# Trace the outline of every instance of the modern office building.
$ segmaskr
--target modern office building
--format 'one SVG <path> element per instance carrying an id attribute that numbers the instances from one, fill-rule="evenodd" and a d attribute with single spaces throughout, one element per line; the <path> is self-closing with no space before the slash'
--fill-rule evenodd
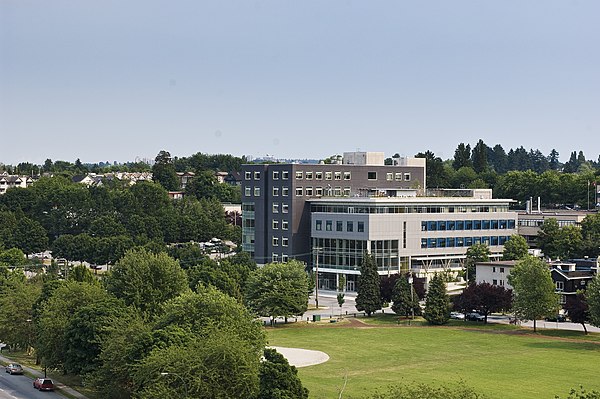
<path id="1" fill-rule="evenodd" d="M 409 158 L 399 158 L 394 160 L 395 166 L 385 166 L 383 153 L 362 153 L 345 153 L 341 163 L 329 164 L 251 164 L 243 165 L 242 178 L 242 212 L 243 222 L 242 241 L 243 249 L 251 254 L 258 264 L 296 259 L 309 263 L 311 259 L 311 220 L 309 200 L 320 198 L 341 198 L 364 197 L 375 195 L 387 195 L 387 190 L 404 189 L 423 192 L 425 185 L 425 159 Z"/>
<path id="2" fill-rule="evenodd" d="M 462 269 L 468 247 L 476 243 L 487 243 L 495 260 L 501 256 L 504 242 L 516 231 L 517 213 L 509 210 L 510 199 L 492 199 L 491 190 L 434 190 L 426 193 L 425 159 L 405 158 L 395 159 L 392 165 L 383 165 L 383 153 L 346 153 L 341 164 L 258 164 L 244 165 L 242 187 L 243 249 L 251 254 L 258 264 L 299 259 L 314 269 L 319 268 L 319 287 L 335 289 L 340 274 L 346 276 L 348 290 L 354 290 L 358 269 L 364 253 L 368 251 L 375 256 L 380 274 L 388 274 L 411 270 L 421 277 L 428 277 L 437 271 L 455 272 Z"/>

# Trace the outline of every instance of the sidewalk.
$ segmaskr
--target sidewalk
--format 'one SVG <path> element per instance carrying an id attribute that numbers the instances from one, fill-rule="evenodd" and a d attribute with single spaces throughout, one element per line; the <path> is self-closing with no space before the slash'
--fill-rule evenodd
<path id="1" fill-rule="evenodd" d="M 73 397 L 81 399 L 88 399 L 86 396 L 75 390 L 61 383 L 54 378 L 52 378 L 55 385 L 59 390 L 58 393 L 65 393 Z M 23 365 L 22 367 L 26 372 L 35 377 L 44 377 L 44 373 L 38 370 Z M 11 359 L 4 356 L 0 354 L 0 361 L 7 363 L 11 363 L 16 362 Z"/>

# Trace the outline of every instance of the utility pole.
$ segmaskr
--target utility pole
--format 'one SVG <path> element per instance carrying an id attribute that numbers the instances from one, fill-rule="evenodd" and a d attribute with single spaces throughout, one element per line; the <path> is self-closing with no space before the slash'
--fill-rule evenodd
<path id="1" fill-rule="evenodd" d="M 318 296 L 318 292 L 319 286 L 318 288 L 319 282 L 319 268 L 318 270 L 319 264 L 319 251 L 323 248 L 317 247 L 314 248 L 316 254 L 315 271 L 315 303 L 317 310 L 319 307 Z"/>

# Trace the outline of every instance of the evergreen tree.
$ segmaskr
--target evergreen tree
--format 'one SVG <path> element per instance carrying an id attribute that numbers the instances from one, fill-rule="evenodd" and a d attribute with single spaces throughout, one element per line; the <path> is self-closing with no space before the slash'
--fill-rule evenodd
<path id="1" fill-rule="evenodd" d="M 452 166 L 456 171 L 463 167 L 472 167 L 471 156 L 471 149 L 469 144 L 465 145 L 464 143 L 460 143 L 455 151 L 454 160 Z"/>
<path id="2" fill-rule="evenodd" d="M 424 316 L 429 323 L 439 325 L 446 324 L 449 319 L 449 315 L 450 303 L 448 295 L 446 291 L 446 286 L 442 274 L 437 274 L 437 272 L 430 282 L 427 293 Z"/>
<path id="3" fill-rule="evenodd" d="M 560 167 L 559 154 L 555 149 L 552 149 L 549 155 L 548 160 L 550 169 L 555 170 L 559 170 Z"/>
<path id="4" fill-rule="evenodd" d="M 170 153 L 161 149 L 155 159 L 155 163 L 152 168 L 153 180 L 161 185 L 166 191 L 175 191 L 179 189 L 179 181 Z"/>
<path id="5" fill-rule="evenodd" d="M 507 155 L 505 151 L 501 145 L 497 144 L 491 149 L 488 148 L 488 162 L 494 169 L 498 173 L 505 173 L 507 170 Z"/>
<path id="6" fill-rule="evenodd" d="M 488 148 L 481 138 L 473 149 L 472 154 L 472 159 L 473 169 L 478 173 L 485 171 L 488 167 L 488 158 L 487 160 Z"/>
<path id="7" fill-rule="evenodd" d="M 295 366 L 291 366 L 285 358 L 274 349 L 266 348 L 264 351 L 264 360 L 260 366 L 260 389 L 258 399 L 307 399 L 309 392 L 307 388 L 303 387 L 300 379 L 297 375 L 297 370 Z"/>
<path id="8" fill-rule="evenodd" d="M 356 301 L 356 306 L 357 310 L 365 312 L 368 316 L 382 308 L 382 303 L 380 295 L 380 280 L 375 259 L 371 254 L 365 252 L 360 269 L 360 275 L 358 279 L 358 287 Z"/>
<path id="9" fill-rule="evenodd" d="M 420 315 L 420 309 L 418 297 L 411 289 L 411 287 L 406 276 L 401 276 L 396 281 L 393 289 L 392 298 L 393 303 L 392 310 L 398 315 L 403 315 L 407 317 L 413 313 L 413 309 L 415 315 Z"/>

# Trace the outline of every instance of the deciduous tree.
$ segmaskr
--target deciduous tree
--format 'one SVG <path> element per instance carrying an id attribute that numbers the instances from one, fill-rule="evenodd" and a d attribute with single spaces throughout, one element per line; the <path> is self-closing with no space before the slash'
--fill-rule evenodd
<path id="1" fill-rule="evenodd" d="M 503 256 L 502 260 L 518 260 L 523 258 L 527 256 L 529 248 L 527 242 L 523 236 L 517 234 L 513 234 L 504 244 Z"/>
<path id="2" fill-rule="evenodd" d="M 510 309 L 512 304 L 512 291 L 501 286 L 493 285 L 486 283 L 472 284 L 466 287 L 464 291 L 455 299 L 454 304 L 455 309 L 459 310 L 465 313 L 475 310 L 485 317 L 485 323 L 487 323 L 487 318 L 489 314 L 497 312 L 506 311 Z"/>

